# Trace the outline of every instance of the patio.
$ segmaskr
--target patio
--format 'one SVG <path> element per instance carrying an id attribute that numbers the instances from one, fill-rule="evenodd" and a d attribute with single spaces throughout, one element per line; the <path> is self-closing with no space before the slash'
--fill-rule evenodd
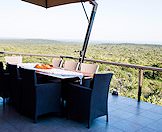
<path id="1" fill-rule="evenodd" d="M 61 132 L 65 132 L 63 131 L 72 132 L 70 131 L 77 132 L 113 132 L 120 132 L 125 131 L 134 132 L 138 131 L 139 132 L 161 132 L 162 130 L 162 107 L 150 103 L 142 102 L 138 103 L 137 100 L 136 100 L 129 98 L 118 96 L 112 96 L 110 93 L 109 98 L 109 121 L 110 122 L 106 123 L 106 116 L 104 116 L 95 120 L 92 125 L 90 129 L 86 129 L 86 123 L 83 123 L 71 120 L 67 120 L 66 118 L 62 118 L 52 115 L 48 115 L 48 117 L 41 117 L 38 119 L 38 123 L 33 123 L 31 119 L 25 117 L 19 114 L 10 106 L 6 105 L 5 110 L 3 107 L 2 99 L 0 99 L 0 131 L 7 132 Z"/>

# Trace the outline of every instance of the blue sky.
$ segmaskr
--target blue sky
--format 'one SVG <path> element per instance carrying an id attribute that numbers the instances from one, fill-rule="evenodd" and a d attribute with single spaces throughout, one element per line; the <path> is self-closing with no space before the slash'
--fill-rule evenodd
<path id="1" fill-rule="evenodd" d="M 33 38 L 61 40 L 61 39 L 70 40 L 79 40 L 83 41 L 85 36 L 86 31 L 88 22 L 87 21 L 81 5 L 80 3 L 60 6 L 47 9 L 23 2 L 20 0 L 1 0 L 0 5 L 0 38 Z M 162 0 L 97 0 L 98 8 L 93 27 L 92 32 L 90 39 L 92 41 L 131 42 L 142 43 L 162 43 Z M 86 2 L 85 6 L 89 14 L 90 14 L 92 6 Z"/>

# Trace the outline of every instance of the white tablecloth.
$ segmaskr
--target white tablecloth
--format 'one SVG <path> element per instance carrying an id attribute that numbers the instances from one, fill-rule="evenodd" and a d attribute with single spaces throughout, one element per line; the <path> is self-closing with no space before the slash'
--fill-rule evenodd
<path id="1" fill-rule="evenodd" d="M 81 81 L 83 77 L 83 74 L 78 72 L 70 71 L 62 69 L 55 68 L 49 69 L 42 69 L 34 68 L 36 64 L 39 64 L 37 63 L 21 63 L 17 65 L 19 66 L 17 67 L 21 67 L 27 69 L 35 70 L 39 73 L 41 74 L 50 76 L 55 77 L 62 79 L 74 78 L 78 77 Z"/>

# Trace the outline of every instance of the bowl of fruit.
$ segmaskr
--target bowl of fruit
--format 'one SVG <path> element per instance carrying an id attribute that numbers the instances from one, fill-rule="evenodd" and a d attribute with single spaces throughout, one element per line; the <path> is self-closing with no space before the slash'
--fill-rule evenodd
<path id="1" fill-rule="evenodd" d="M 41 69 L 52 69 L 54 67 L 52 65 L 46 64 L 36 64 L 34 68 Z"/>

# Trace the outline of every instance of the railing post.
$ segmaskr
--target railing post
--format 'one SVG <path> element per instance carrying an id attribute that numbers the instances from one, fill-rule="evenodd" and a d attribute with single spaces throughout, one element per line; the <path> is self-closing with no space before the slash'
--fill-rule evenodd
<path id="1" fill-rule="evenodd" d="M 140 102 L 141 93 L 142 89 L 142 85 L 143 75 L 143 70 L 141 69 L 139 69 L 139 76 L 138 80 L 139 78 L 138 83 L 138 102 Z"/>

